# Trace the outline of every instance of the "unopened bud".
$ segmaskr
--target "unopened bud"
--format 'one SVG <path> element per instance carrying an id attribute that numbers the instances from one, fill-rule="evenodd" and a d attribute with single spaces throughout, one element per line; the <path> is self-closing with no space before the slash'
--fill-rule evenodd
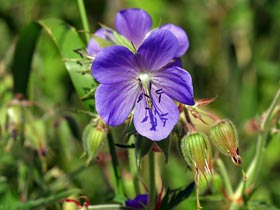
<path id="1" fill-rule="evenodd" d="M 91 123 L 89 124 L 88 124 L 84 130 L 83 135 L 83 144 L 85 152 L 84 155 L 87 156 L 87 163 L 88 165 L 90 161 L 97 156 L 98 152 L 100 151 L 104 144 L 104 142 L 106 138 L 106 132 L 104 128 L 101 127 L 103 126 L 95 126 Z"/>
<path id="2" fill-rule="evenodd" d="M 226 119 L 220 121 L 216 124 L 210 129 L 210 138 L 213 143 L 221 153 L 227 156 L 231 157 L 231 158 L 233 162 L 236 166 L 240 166 L 242 160 L 239 154 L 239 149 L 238 151 L 239 144 L 237 131 L 234 125 L 231 121 L 230 121 Z"/>
<path id="3" fill-rule="evenodd" d="M 211 149 L 209 141 L 207 136 L 202 133 L 193 133 L 189 134 L 184 137 L 183 138 L 180 143 L 180 149 L 185 161 L 189 167 L 191 167 L 197 174 L 201 173 L 205 176 L 207 174 L 211 174 L 212 172 L 211 153 Z"/>
<path id="4" fill-rule="evenodd" d="M 6 115 L 6 121 L 5 128 L 9 133 L 10 136 L 14 139 L 16 139 L 20 133 L 21 134 L 23 131 L 23 115 L 21 107 L 17 105 L 12 105 L 7 108 Z"/>

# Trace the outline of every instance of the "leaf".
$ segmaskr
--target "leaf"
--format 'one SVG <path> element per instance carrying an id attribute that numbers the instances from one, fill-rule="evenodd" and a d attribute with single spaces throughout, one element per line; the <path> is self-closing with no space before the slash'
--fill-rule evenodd
<path id="1" fill-rule="evenodd" d="M 67 191 L 52 195 L 48 197 L 42 198 L 41 199 L 28 201 L 27 203 L 21 204 L 23 203 L 17 204 L 16 204 L 14 208 L 10 208 L 13 210 L 31 210 L 36 209 L 40 207 L 46 206 L 60 201 L 62 199 L 74 194 L 77 194 L 81 191 L 77 189 L 74 189 L 72 190 Z"/>
<path id="2" fill-rule="evenodd" d="M 251 210 L 280 210 L 280 209 L 271 204 L 269 204 L 264 201 L 250 201 L 248 204 L 248 209 Z"/>
<path id="3" fill-rule="evenodd" d="M 32 59 L 34 52 L 36 44 L 41 28 L 38 24 L 32 23 L 30 24 L 24 28 L 20 34 L 16 47 L 14 57 L 11 68 L 13 73 L 14 85 L 14 93 L 21 93 L 25 95 L 26 97 L 27 87 L 31 66 Z"/>
<path id="4" fill-rule="evenodd" d="M 168 188 L 165 195 L 162 200 L 159 210 L 170 210 L 172 209 L 187 198 L 188 198 L 194 189 L 195 187 L 195 183 L 193 182 L 191 183 L 183 189 L 179 188 L 179 189 L 172 190 Z"/>
<path id="5" fill-rule="evenodd" d="M 63 21 L 59 19 L 45 19 L 34 22 L 29 25 L 24 29 L 20 35 L 16 46 L 15 53 L 12 65 L 12 69 L 14 80 L 14 93 L 22 93 L 27 97 L 27 89 L 30 72 L 31 67 L 32 57 L 34 53 L 37 40 L 41 30 L 45 30 L 49 35 L 58 49 L 67 70 L 78 95 L 81 98 L 92 90 L 96 85 L 93 78 L 90 74 L 82 74 L 81 71 L 82 67 L 80 62 L 77 62 L 81 60 L 79 53 L 73 52 L 78 49 L 85 48 L 85 46 L 76 30 Z M 90 111 L 94 111 L 94 102 L 93 97 L 82 101 L 82 103 L 86 109 Z"/>
<path id="6" fill-rule="evenodd" d="M 165 161 L 167 164 L 168 160 L 168 156 L 170 148 L 171 141 L 170 138 L 166 138 L 168 139 L 165 139 L 161 141 L 159 141 L 156 143 L 160 149 L 163 153 L 165 157 Z"/>
<path id="7" fill-rule="evenodd" d="M 69 127 L 73 136 L 77 139 L 80 139 L 81 135 L 79 129 L 79 127 L 76 121 L 72 116 L 68 115 L 64 114 L 66 115 L 63 115 L 63 118 L 66 120 Z"/>
<path id="8" fill-rule="evenodd" d="M 142 159 L 151 149 L 153 145 L 153 141 L 150 140 L 146 138 L 139 135 L 136 137 L 135 150 L 136 162 L 138 167 L 140 167 Z"/>

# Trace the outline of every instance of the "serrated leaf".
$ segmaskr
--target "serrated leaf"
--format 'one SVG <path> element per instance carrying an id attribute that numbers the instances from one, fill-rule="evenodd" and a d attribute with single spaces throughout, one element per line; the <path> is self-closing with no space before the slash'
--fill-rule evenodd
<path id="1" fill-rule="evenodd" d="M 14 93 L 23 93 L 26 97 L 27 93 L 27 89 L 31 66 L 32 59 L 35 49 L 36 43 L 42 29 L 47 32 L 59 51 L 59 52 L 71 79 L 78 95 L 81 98 L 93 89 L 96 85 L 93 78 L 90 74 L 81 74 L 81 67 L 78 61 L 81 59 L 79 54 L 75 53 L 74 50 L 85 48 L 85 46 L 76 30 L 72 27 L 63 21 L 59 19 L 50 18 L 52 19 L 45 19 L 34 22 L 30 24 L 24 29 L 20 35 L 16 46 L 14 58 L 12 64 L 12 68 L 14 80 Z M 82 101 L 83 104 L 86 109 L 93 112 L 95 110 L 93 97 Z"/>

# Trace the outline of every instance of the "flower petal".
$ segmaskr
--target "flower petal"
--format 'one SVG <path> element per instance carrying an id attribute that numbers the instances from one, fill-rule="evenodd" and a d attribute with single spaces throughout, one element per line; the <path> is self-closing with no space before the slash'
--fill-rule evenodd
<path id="1" fill-rule="evenodd" d="M 148 204 L 148 194 L 141 194 L 137 195 L 134 199 L 128 200 L 125 202 L 127 207 L 130 207 L 134 209 L 143 209 L 145 205 L 146 207 Z"/>
<path id="2" fill-rule="evenodd" d="M 189 47 L 189 40 L 187 35 L 185 31 L 181 28 L 175 25 L 171 24 L 167 24 L 160 27 L 162 29 L 166 29 L 171 31 L 176 37 L 178 42 L 178 47 L 179 45 L 178 51 L 176 53 L 175 57 L 179 57 L 186 53 L 186 52 Z"/>
<path id="3" fill-rule="evenodd" d="M 168 64 L 175 55 L 178 48 L 178 45 L 176 37 L 168 30 L 164 29 L 156 29 L 150 34 L 140 47 L 137 53 L 137 58 L 138 64 L 141 70 L 144 71 L 158 71 L 164 66 Z"/>
<path id="4" fill-rule="evenodd" d="M 152 26 L 152 22 L 151 18 L 148 13 L 143 10 L 135 8 L 131 9 L 128 9 L 120 11 L 116 16 L 115 21 L 116 28 L 118 32 L 124 36 L 132 42 L 137 49 L 143 41 L 146 35 L 150 30 Z"/>
<path id="5" fill-rule="evenodd" d="M 181 67 L 182 69 L 182 63 L 181 59 L 177 57 L 177 58 L 172 59 L 170 63 L 169 63 L 164 67 L 165 69 L 168 68 L 175 66 Z"/>
<path id="6" fill-rule="evenodd" d="M 171 98 L 175 100 L 184 104 L 190 105 L 194 105 L 193 91 L 192 80 L 191 75 L 185 70 L 177 66 L 173 66 L 173 67 L 168 68 L 159 72 L 154 73 L 153 77 L 153 81 L 157 87 L 161 89 Z"/>
<path id="7" fill-rule="evenodd" d="M 124 81 L 133 80 L 136 76 L 135 61 L 134 54 L 126 48 L 122 46 L 111 46 L 106 48 L 97 54 L 94 60 L 91 68 L 93 77 L 100 83 L 105 84 L 111 84 L 118 83 Z"/>
<path id="8" fill-rule="evenodd" d="M 102 50 L 102 47 L 98 44 L 94 38 L 91 38 L 86 49 L 87 53 L 91 56 L 95 56 L 98 52 Z M 105 30 L 102 28 L 98 29 L 94 34 L 94 35 L 104 39 L 106 38 L 105 34 Z"/>
<path id="9" fill-rule="evenodd" d="M 162 91 L 154 86 L 151 91 L 152 102 L 153 104 L 151 109 L 148 109 L 147 96 L 143 95 L 139 95 L 135 106 L 134 115 L 134 125 L 136 129 L 139 134 L 148 138 L 154 141 L 159 141 L 165 139 L 169 135 L 176 124 L 178 120 L 179 116 L 179 112 L 177 107 L 175 103 L 171 100 L 169 96 L 161 92 Z"/>
<path id="10" fill-rule="evenodd" d="M 117 83 L 119 84 L 107 85 L 100 84 L 97 89 L 95 95 L 96 104 L 96 108 L 97 112 L 106 123 L 111 126 L 115 126 L 119 125 L 125 121 L 129 115 L 134 105 L 137 95 L 138 85 L 132 85 L 128 83 Z"/>

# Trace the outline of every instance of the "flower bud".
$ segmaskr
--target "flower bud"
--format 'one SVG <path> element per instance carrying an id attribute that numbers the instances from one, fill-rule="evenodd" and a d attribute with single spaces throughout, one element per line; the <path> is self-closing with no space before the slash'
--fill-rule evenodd
<path id="1" fill-rule="evenodd" d="M 238 135 L 236 129 L 234 125 L 231 121 L 230 121 L 226 119 L 220 121 L 216 124 L 210 129 L 210 138 L 213 143 L 221 153 L 227 156 L 231 157 L 231 158 L 233 162 L 236 166 L 240 166 L 242 160 L 239 154 L 238 145 L 239 147 Z"/>
<path id="2" fill-rule="evenodd" d="M 6 113 L 6 126 L 5 124 L 6 129 L 9 133 L 12 138 L 15 139 L 19 136 L 18 135 L 22 133 L 23 131 L 23 119 L 21 107 L 16 105 L 14 105 L 8 107 Z"/>
<path id="3" fill-rule="evenodd" d="M 201 173 L 205 176 L 212 173 L 211 151 L 211 148 L 209 142 L 208 137 L 202 133 L 196 132 L 197 133 L 192 133 L 187 135 L 181 140 L 180 145 L 180 149 L 185 161 L 189 167 L 191 167 L 197 174 L 195 175 L 199 175 L 199 173 Z"/>
<path id="4" fill-rule="evenodd" d="M 88 124 L 84 130 L 82 138 L 83 138 L 83 144 L 85 152 L 84 155 L 87 156 L 87 165 L 93 158 L 97 157 L 96 156 L 103 146 L 104 145 L 104 141 L 106 137 L 106 132 L 104 128 L 101 127 L 103 126 L 95 126 L 91 123 L 89 124 Z"/>

